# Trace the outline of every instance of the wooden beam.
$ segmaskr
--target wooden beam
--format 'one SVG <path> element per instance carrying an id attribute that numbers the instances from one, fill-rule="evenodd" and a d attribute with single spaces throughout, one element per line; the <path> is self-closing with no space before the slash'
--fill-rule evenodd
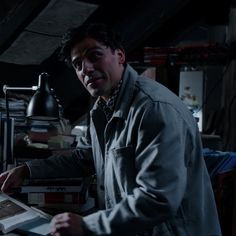
<path id="1" fill-rule="evenodd" d="M 0 22 L 0 54 L 9 47 L 16 38 L 21 32 L 30 22 L 33 18 L 37 16 L 42 9 L 51 1 L 49 0 L 23 0 L 25 1 L 20 1 L 18 5 L 16 6 L 14 10 L 10 11 L 8 15 Z"/>

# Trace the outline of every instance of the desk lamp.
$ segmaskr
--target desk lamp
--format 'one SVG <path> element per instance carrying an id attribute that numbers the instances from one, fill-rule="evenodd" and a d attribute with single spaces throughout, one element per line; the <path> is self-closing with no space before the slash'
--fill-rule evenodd
<path id="1" fill-rule="evenodd" d="M 37 120 L 48 120 L 46 121 L 58 120 L 59 116 L 59 111 L 58 104 L 55 98 L 52 94 L 49 87 L 49 76 L 48 74 L 44 72 L 39 75 L 39 79 L 36 93 L 34 94 L 29 103 L 27 109 L 27 113 L 26 117 L 30 119 Z"/>
<path id="2" fill-rule="evenodd" d="M 47 121 L 58 120 L 59 116 L 59 109 L 58 104 L 55 98 L 52 94 L 49 85 L 49 75 L 45 72 L 44 72 L 39 75 L 38 85 L 37 86 L 27 87 L 10 87 L 6 85 L 3 86 L 3 91 L 5 95 L 6 105 L 6 115 L 8 119 L 9 117 L 9 113 L 8 94 L 7 92 L 11 90 L 19 91 L 22 90 L 29 90 L 36 91 L 34 95 L 32 97 L 28 105 L 26 113 L 26 117 L 30 119 L 37 120 L 45 120 Z"/>
<path id="3" fill-rule="evenodd" d="M 30 87 L 12 87 L 5 85 L 3 87 L 3 91 L 5 95 L 6 111 L 6 135 L 7 139 L 6 148 L 6 166 L 9 164 L 14 164 L 13 151 L 13 141 L 12 132 L 13 128 L 12 125 L 12 121 L 10 118 L 9 112 L 8 91 L 12 90 L 19 91 L 27 90 L 36 91 L 32 97 L 28 105 L 26 112 L 26 117 L 33 120 L 38 120 L 51 121 L 59 119 L 59 109 L 58 104 L 54 96 L 53 96 L 49 87 L 49 76 L 45 71 L 39 75 L 38 85 Z"/>

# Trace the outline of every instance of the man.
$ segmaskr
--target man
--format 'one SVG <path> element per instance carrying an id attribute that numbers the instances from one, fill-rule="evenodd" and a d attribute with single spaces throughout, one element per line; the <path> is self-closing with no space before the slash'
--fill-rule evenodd
<path id="1" fill-rule="evenodd" d="M 68 32 L 62 41 L 62 53 L 65 61 L 73 66 L 79 79 L 92 96 L 98 98 L 90 112 L 90 124 L 84 137 L 79 141 L 77 149 L 69 156 L 58 155 L 45 160 L 34 160 L 1 175 L 2 191 L 7 192 L 14 186 L 21 184 L 23 179 L 27 177 L 35 178 L 50 177 L 72 177 L 87 176 L 96 173 L 98 198 L 100 210 L 84 217 L 70 213 L 63 213 L 55 216 L 52 221 L 52 235 L 118 235 L 205 236 L 221 235 L 211 184 L 205 165 L 202 153 L 201 141 L 195 120 L 181 100 L 166 88 L 153 80 L 139 76 L 125 61 L 125 53 L 119 39 L 114 32 L 104 25 L 98 24 L 80 26 Z"/>

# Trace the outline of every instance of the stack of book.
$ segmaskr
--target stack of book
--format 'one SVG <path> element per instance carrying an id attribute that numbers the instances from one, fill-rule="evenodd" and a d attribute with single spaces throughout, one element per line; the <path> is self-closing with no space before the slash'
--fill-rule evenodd
<path id="1" fill-rule="evenodd" d="M 15 119 L 16 125 L 24 125 L 26 124 L 25 113 L 28 102 L 23 99 L 11 98 L 10 97 L 8 101 L 9 111 L 9 115 L 10 117 Z M 3 118 L 6 118 L 6 102 L 4 98 L 0 98 L 0 110 L 3 114 Z"/>
<path id="2" fill-rule="evenodd" d="M 47 210 L 50 214 L 58 213 L 61 211 L 70 211 L 80 213 L 94 207 L 94 200 L 90 198 L 88 192 L 89 186 L 91 181 L 90 178 L 71 178 L 67 179 L 63 178 L 59 178 L 55 179 L 37 179 L 31 180 L 26 184 L 15 190 L 22 195 L 21 196 L 22 200 L 28 205 L 39 207 Z"/>

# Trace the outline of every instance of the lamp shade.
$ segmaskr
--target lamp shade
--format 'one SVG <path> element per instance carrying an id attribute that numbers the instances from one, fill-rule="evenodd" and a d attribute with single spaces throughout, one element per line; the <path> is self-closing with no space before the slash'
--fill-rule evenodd
<path id="1" fill-rule="evenodd" d="M 39 83 L 38 88 L 36 92 L 31 99 L 28 105 L 26 113 L 26 117 L 30 119 L 39 120 L 57 120 L 59 117 L 59 109 L 58 104 L 55 98 L 52 94 L 49 87 L 49 75 L 44 72 L 39 75 Z"/>

